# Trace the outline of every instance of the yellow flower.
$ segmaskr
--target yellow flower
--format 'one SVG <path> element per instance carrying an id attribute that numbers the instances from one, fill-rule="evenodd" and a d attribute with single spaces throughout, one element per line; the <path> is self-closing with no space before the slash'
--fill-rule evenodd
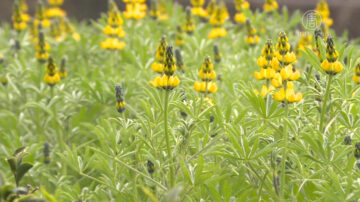
<path id="1" fill-rule="evenodd" d="M 152 67 L 151 65 L 152 70 L 158 73 L 162 73 L 164 68 L 164 65 L 161 63 L 156 62 L 152 63 Z"/>
<path id="2" fill-rule="evenodd" d="M 188 33 L 188 34 L 192 34 L 195 29 L 195 25 L 193 20 L 191 11 L 189 7 L 187 7 L 186 10 L 186 19 L 184 27 L 184 31 Z"/>
<path id="3" fill-rule="evenodd" d="M 193 7 L 191 10 L 194 15 L 202 17 L 207 17 L 208 15 L 208 14 L 204 8 L 202 7 L 205 2 L 204 0 L 191 0 L 191 3 Z"/>
<path id="4" fill-rule="evenodd" d="M 203 82 L 205 81 L 199 82 L 198 81 L 194 83 L 194 89 L 199 92 L 204 93 L 216 93 L 218 89 L 218 88 L 215 82 Z"/>
<path id="5" fill-rule="evenodd" d="M 335 75 L 343 70 L 343 65 L 338 61 L 337 60 L 339 55 L 335 48 L 334 42 L 332 37 L 330 35 L 327 39 L 326 50 L 326 60 L 323 61 L 321 65 L 322 69 L 328 74 L 331 75 Z"/>
<path id="6" fill-rule="evenodd" d="M 210 72 L 205 72 L 201 69 L 198 74 L 199 77 L 203 80 L 214 80 L 216 78 L 216 74 L 215 71 L 211 70 Z"/>
<path id="7" fill-rule="evenodd" d="M 50 57 L 49 57 L 47 66 L 46 67 L 46 71 L 47 73 L 44 78 L 45 83 L 46 83 L 52 87 L 53 86 L 60 81 L 60 75 L 58 73 L 58 69 L 56 65 L 54 60 Z"/>
<path id="8" fill-rule="evenodd" d="M 8 84 L 8 80 L 6 76 L 4 76 L 0 78 L 0 81 L 3 86 L 6 86 Z"/>
<path id="9" fill-rule="evenodd" d="M 193 7 L 191 10 L 193 15 L 194 15 L 205 18 L 206 16 L 207 18 L 208 14 L 204 8 L 200 7 Z"/>
<path id="10" fill-rule="evenodd" d="M 284 88 L 281 88 L 280 90 L 274 93 L 274 99 L 280 102 L 286 101 L 290 103 L 298 102 L 302 100 L 302 94 L 300 93 L 295 93 L 294 89 L 292 88 L 288 88 L 287 87 L 286 92 Z"/>
<path id="11" fill-rule="evenodd" d="M 271 61 L 271 67 L 276 71 L 280 71 L 280 63 L 276 57 L 274 57 Z"/>
<path id="12" fill-rule="evenodd" d="M 125 107 L 126 105 L 123 94 L 121 86 L 118 83 L 115 87 L 116 101 L 116 108 L 119 113 L 121 113 L 125 111 Z"/>
<path id="13" fill-rule="evenodd" d="M 63 4 L 64 0 L 48 0 L 49 5 L 56 7 L 61 6 Z"/>
<path id="14" fill-rule="evenodd" d="M 183 34 L 184 34 L 182 29 L 181 26 L 177 26 L 177 30 L 176 28 L 177 31 L 175 35 L 175 44 L 178 46 L 182 46 L 185 42 L 183 38 Z"/>
<path id="15" fill-rule="evenodd" d="M 258 43 L 259 42 L 259 38 L 257 34 L 257 30 L 253 27 L 250 20 L 248 18 L 245 23 L 246 25 L 247 32 L 247 36 L 245 38 L 245 42 L 250 45 L 254 45 Z"/>
<path id="16" fill-rule="evenodd" d="M 213 15 L 214 12 L 217 5 L 216 4 L 216 0 L 211 0 L 208 4 L 206 10 L 206 11 L 209 16 Z"/>
<path id="17" fill-rule="evenodd" d="M 146 14 L 146 6 L 144 10 L 144 5 L 139 3 L 130 3 L 126 4 L 126 11 L 123 12 L 125 18 L 130 19 L 135 19 L 137 20 L 145 18 Z"/>
<path id="18" fill-rule="evenodd" d="M 216 6 L 214 11 L 210 18 L 209 23 L 214 26 L 222 26 L 224 23 L 226 19 L 226 16 L 222 14 L 222 11 L 220 7 L 218 6 Z"/>
<path id="19" fill-rule="evenodd" d="M 105 27 L 104 30 L 104 34 L 108 35 L 109 36 L 116 36 L 120 38 L 123 38 L 125 35 L 126 34 L 122 27 L 113 27 L 109 25 Z"/>
<path id="20" fill-rule="evenodd" d="M 340 72 L 342 71 L 343 67 L 343 66 L 339 61 L 333 62 L 329 62 L 328 60 L 324 60 L 321 65 L 322 69 L 328 74 L 331 75 L 335 75 Z"/>
<path id="21" fill-rule="evenodd" d="M 105 41 L 101 42 L 101 46 L 103 49 L 114 50 L 120 50 L 124 49 L 125 45 L 125 42 L 118 40 L 120 39 L 114 38 L 107 38 Z"/>
<path id="22" fill-rule="evenodd" d="M 171 90 L 178 86 L 180 83 L 180 81 L 178 77 L 173 75 L 176 69 L 175 60 L 173 53 L 173 49 L 172 46 L 167 46 L 166 49 L 165 53 L 165 57 L 163 61 L 164 62 L 164 66 L 163 73 L 162 77 L 159 76 L 149 82 L 153 85 L 153 86 L 157 88 L 161 88 L 167 90 Z"/>
<path id="23" fill-rule="evenodd" d="M 56 40 L 57 41 L 62 41 L 64 38 L 63 34 L 63 30 L 61 29 L 60 24 L 58 20 L 55 20 L 50 26 L 50 36 Z"/>
<path id="24" fill-rule="evenodd" d="M 222 55 L 219 50 L 219 47 L 216 45 L 213 46 L 214 58 L 215 62 L 217 63 L 221 62 L 222 56 Z"/>
<path id="25" fill-rule="evenodd" d="M 272 81 L 272 85 L 277 88 L 281 86 L 283 82 L 282 79 L 281 74 L 279 73 L 275 73 L 273 78 Z"/>
<path id="26" fill-rule="evenodd" d="M 276 48 L 278 51 L 280 55 L 284 55 L 290 51 L 290 47 L 291 47 L 288 41 L 288 39 L 285 33 L 286 32 L 280 32 L 279 35 L 278 39 L 278 43 L 276 44 Z"/>
<path id="27" fill-rule="evenodd" d="M 48 84 L 48 85 L 52 87 L 53 86 L 59 82 L 60 80 L 60 75 L 57 73 L 53 75 L 46 74 L 44 78 L 44 82 Z"/>
<path id="28" fill-rule="evenodd" d="M 180 81 L 178 77 L 176 76 L 169 76 L 165 74 L 161 76 L 163 77 L 158 76 L 153 80 L 149 82 L 155 87 L 158 88 L 162 88 L 166 90 L 171 90 L 178 86 L 180 83 Z"/>
<path id="29" fill-rule="evenodd" d="M 300 39 L 297 45 L 297 55 L 301 55 L 300 49 L 301 50 L 305 50 L 305 46 L 306 47 L 310 49 L 312 49 L 311 40 L 312 42 L 312 35 L 304 33 L 303 31 L 301 34 L 301 35 Z"/>
<path id="30" fill-rule="evenodd" d="M 259 80 L 268 79 L 266 80 L 271 80 L 275 75 L 275 70 L 271 68 L 261 68 L 260 72 L 256 72 L 254 73 L 254 77 Z"/>
<path id="31" fill-rule="evenodd" d="M 245 10 L 250 8 L 250 6 L 249 2 L 248 2 L 244 0 L 234 0 L 235 5 L 235 9 L 238 11 Z"/>
<path id="32" fill-rule="evenodd" d="M 330 27 L 333 23 L 333 21 L 330 17 L 330 12 L 328 6 L 328 5 L 325 0 L 320 0 L 318 4 L 317 5 L 316 10 L 315 10 L 317 14 L 318 14 L 322 17 L 319 19 L 325 23 L 326 27 Z"/>
<path id="33" fill-rule="evenodd" d="M 358 84 L 359 82 L 360 84 L 360 76 L 359 76 L 355 74 L 353 76 L 353 81 Z"/>
<path id="34" fill-rule="evenodd" d="M 157 19 L 160 15 L 159 6 L 158 1 L 153 1 L 155 0 L 151 1 L 149 15 L 151 17 L 154 19 Z"/>
<path id="35" fill-rule="evenodd" d="M 254 90 L 254 93 L 257 95 L 261 95 L 259 96 L 264 97 L 268 95 L 268 94 L 272 94 L 275 89 L 274 87 L 270 85 L 268 88 L 265 84 L 264 86 L 263 84 L 262 89 L 260 93 L 258 92 L 260 91 Z"/>
<path id="36" fill-rule="evenodd" d="M 244 24 L 245 24 L 246 21 L 246 17 L 244 13 L 240 12 L 238 13 L 236 13 L 234 17 L 234 20 L 239 23 Z"/>
<path id="37" fill-rule="evenodd" d="M 199 92 L 204 93 L 214 93 L 216 92 L 218 88 L 215 82 L 211 82 L 216 78 L 216 73 L 215 73 L 213 65 L 209 56 L 206 56 L 199 72 L 199 76 L 202 80 L 202 82 L 195 82 L 194 85 L 194 89 Z"/>
<path id="38" fill-rule="evenodd" d="M 270 12 L 268 11 L 274 11 L 278 9 L 278 2 L 277 4 L 276 0 L 265 0 L 265 3 L 263 7 L 264 11 Z"/>
<path id="39" fill-rule="evenodd" d="M 205 2 L 205 0 L 192 0 L 190 1 L 193 7 L 194 6 L 203 6 L 203 5 Z"/>
<path id="40" fill-rule="evenodd" d="M 36 51 L 35 55 L 38 61 L 40 62 L 44 62 L 48 60 L 49 59 L 49 55 L 48 51 L 50 48 L 49 44 L 47 43 L 46 42 L 45 37 L 43 32 L 41 32 L 38 34 L 37 45 L 35 47 Z"/>
<path id="41" fill-rule="evenodd" d="M 255 45 L 259 42 L 260 38 L 256 35 L 254 36 L 248 36 L 245 38 L 245 42 L 250 45 Z"/>
<path id="42" fill-rule="evenodd" d="M 61 79 L 66 78 L 68 74 L 66 71 L 66 58 L 63 58 L 61 61 L 60 69 L 59 74 Z"/>
<path id="43" fill-rule="evenodd" d="M 49 27 L 50 25 L 50 20 L 49 20 L 46 18 L 45 9 L 43 4 L 42 1 L 38 1 L 38 3 L 36 11 L 36 19 L 34 20 L 34 24 L 35 26 L 39 26 L 40 23 L 42 27 Z"/>
<path id="44" fill-rule="evenodd" d="M 209 36 L 209 40 L 210 39 L 225 37 L 227 33 L 226 29 L 222 27 L 217 27 L 213 28 L 210 32 L 208 38 Z"/>
<path id="45" fill-rule="evenodd" d="M 52 7 L 54 8 L 48 8 L 45 13 L 46 17 L 49 18 L 62 17 L 66 16 L 66 12 L 60 8 L 56 7 Z"/>
<path id="46" fill-rule="evenodd" d="M 13 24 L 14 29 L 19 32 L 25 29 L 26 29 L 27 25 L 26 23 L 29 19 L 27 17 L 23 12 L 20 7 L 19 2 L 16 2 L 14 6 L 13 14 L 12 18 Z"/>
<path id="47" fill-rule="evenodd" d="M 296 80 L 300 78 L 300 72 L 297 70 L 291 65 L 287 65 L 286 67 L 281 69 L 280 74 L 282 78 L 283 81 L 288 80 L 292 80 L 290 81 Z"/>
<path id="48" fill-rule="evenodd" d="M 162 36 L 161 41 L 160 39 L 160 43 L 157 47 L 156 51 L 156 55 L 155 55 L 157 60 L 161 62 L 165 60 L 164 59 L 166 48 L 168 45 L 166 41 L 165 36 Z"/>
<path id="49" fill-rule="evenodd" d="M 182 71 L 183 72 L 185 71 L 185 67 L 183 61 L 180 49 L 176 49 L 175 52 L 176 68 Z"/>

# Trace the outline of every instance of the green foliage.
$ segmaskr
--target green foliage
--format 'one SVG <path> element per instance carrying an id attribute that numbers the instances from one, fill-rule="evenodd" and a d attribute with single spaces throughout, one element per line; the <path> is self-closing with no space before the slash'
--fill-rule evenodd
<path id="1" fill-rule="evenodd" d="M 358 162 L 354 156 L 354 145 L 359 140 L 360 122 L 359 87 L 351 79 L 356 64 L 360 62 L 360 48 L 357 40 L 349 42 L 346 36 L 334 36 L 340 62 L 344 64 L 344 70 L 333 78 L 324 117 L 324 130 L 319 131 L 320 117 L 327 82 L 318 57 L 311 48 L 304 48 L 294 65 L 302 73 L 295 90 L 303 93 L 304 99 L 288 106 L 288 117 L 283 104 L 276 101 L 269 96 L 262 98 L 253 93 L 253 89 L 260 89 L 262 83 L 255 80 L 253 73 L 259 70 L 256 62 L 267 39 L 272 39 L 275 45 L 278 31 L 285 31 L 294 49 L 299 39 L 300 11 L 290 15 L 287 9 L 271 13 L 249 12 L 260 37 L 259 44 L 252 47 L 245 44 L 246 28 L 228 21 L 224 24 L 228 32 L 225 38 L 210 40 L 206 38 L 212 26 L 196 18 L 196 29 L 193 35 L 184 35 L 185 45 L 180 48 L 186 69 L 184 73 L 176 72 L 182 83 L 169 94 L 169 106 L 168 117 L 171 160 L 168 156 L 164 131 L 164 91 L 156 89 L 147 83 L 157 75 L 150 68 L 155 59 L 155 50 L 162 35 L 166 35 L 168 43 L 174 45 L 176 26 L 183 24 L 185 15 L 181 6 L 168 3 L 169 20 L 159 21 L 148 18 L 139 21 L 125 20 L 125 49 L 119 52 L 102 50 L 99 43 L 106 38 L 101 32 L 107 22 L 104 14 L 97 22 L 74 24 L 75 29 L 81 36 L 79 42 L 70 37 L 60 42 L 48 37 L 51 48 L 50 53 L 58 65 L 64 56 L 68 58 L 67 67 L 68 77 L 62 80 L 52 88 L 43 82 L 45 74 L 45 65 L 36 62 L 34 45 L 28 38 L 28 31 L 20 34 L 15 34 L 7 23 L 0 27 L 0 51 L 6 59 L 0 70 L 0 75 L 8 77 L 8 84 L 0 87 L 0 198 L 6 201 L 49 201 L 278 201 L 356 201 L 360 196 L 360 191 Z M 223 57 L 221 63 L 214 64 L 217 75 L 218 92 L 211 96 L 214 105 L 208 104 L 204 97 L 192 88 L 205 55 L 213 56 L 213 44 L 217 44 Z M 116 111 L 114 86 L 121 83 L 126 103 L 125 111 L 122 115 Z M 325 42 L 319 38 L 320 56 L 325 59 Z M 19 40 L 22 48 L 17 52 L 11 48 L 15 37 Z M 174 168 L 175 186 L 170 188 L 169 169 Z M 283 154 L 285 149 L 285 178 L 281 179 Z M 33 192 L 21 187 L 29 184 L 41 190 Z M 44 156 L 44 142 L 50 144 L 48 156 Z M 289 139 L 285 145 L 283 132 L 286 127 Z M 149 172 L 148 161 L 153 162 L 153 172 Z M 348 135 L 351 140 L 350 144 L 344 144 L 344 139 Z"/>

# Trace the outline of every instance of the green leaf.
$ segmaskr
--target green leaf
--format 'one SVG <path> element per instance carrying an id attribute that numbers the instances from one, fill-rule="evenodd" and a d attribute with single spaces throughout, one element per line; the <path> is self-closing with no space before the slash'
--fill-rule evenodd
<path id="1" fill-rule="evenodd" d="M 46 199 L 50 202 L 56 202 L 57 200 L 56 201 L 55 197 L 48 193 L 44 187 L 40 187 L 40 190 L 45 199 Z"/>
<path id="2" fill-rule="evenodd" d="M 10 157 L 12 158 L 7 159 L 7 161 L 10 167 L 13 174 L 15 174 L 15 173 L 17 169 L 16 159 L 14 157 Z"/>
<path id="3" fill-rule="evenodd" d="M 16 171 L 16 178 L 15 176 L 16 184 L 18 185 L 20 181 L 23 177 L 33 166 L 32 164 L 28 163 L 23 163 L 23 165 L 22 163 Z"/>
<path id="4" fill-rule="evenodd" d="M 145 195 L 149 197 L 151 201 L 155 202 L 159 202 L 159 201 L 153 193 L 151 193 L 151 191 L 147 188 L 142 186 L 141 188 Z"/>

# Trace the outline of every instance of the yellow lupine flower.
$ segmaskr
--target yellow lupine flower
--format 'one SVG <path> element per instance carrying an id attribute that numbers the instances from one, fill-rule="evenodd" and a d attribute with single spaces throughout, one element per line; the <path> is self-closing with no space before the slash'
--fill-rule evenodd
<path id="1" fill-rule="evenodd" d="M 175 44 L 178 46 L 182 46 L 185 42 L 183 37 L 184 33 L 181 27 L 182 26 L 177 26 L 176 30 L 175 39 Z"/>
<path id="2" fill-rule="evenodd" d="M 121 113 L 125 111 L 126 102 L 125 101 L 122 90 L 121 86 L 118 83 L 115 87 L 116 101 L 116 108 L 119 113 Z"/>
<path id="3" fill-rule="evenodd" d="M 245 0 L 234 0 L 235 8 L 237 11 L 245 10 L 250 8 L 250 6 L 249 2 L 248 2 Z"/>
<path id="4" fill-rule="evenodd" d="M 49 27 L 50 25 L 50 21 L 51 20 L 47 19 L 45 12 L 45 8 L 42 2 L 43 1 L 38 1 L 38 3 L 36 11 L 36 19 L 34 20 L 34 24 L 35 26 L 39 26 L 40 23 L 42 27 Z"/>
<path id="5" fill-rule="evenodd" d="M 247 36 L 245 38 L 245 42 L 250 45 L 252 46 L 257 44 L 258 43 L 260 39 L 258 35 L 257 36 L 257 31 L 252 25 L 250 20 L 248 18 L 245 23 L 246 25 L 247 32 Z"/>
<path id="6" fill-rule="evenodd" d="M 177 76 L 173 76 L 176 69 L 175 60 L 172 46 L 166 46 L 165 56 L 163 60 L 164 64 L 163 74 L 162 77 L 158 76 L 153 80 L 150 81 L 150 84 L 157 88 L 161 88 L 165 90 L 171 90 L 178 86 L 180 84 L 180 80 Z"/>
<path id="7" fill-rule="evenodd" d="M 214 93 L 216 92 L 218 88 L 215 82 L 211 81 L 214 80 L 216 78 L 216 74 L 214 70 L 214 67 L 209 56 L 206 56 L 199 72 L 199 76 L 202 81 L 200 82 L 195 82 L 194 85 L 194 89 L 199 92 L 207 94 L 208 93 Z"/>
<path id="8" fill-rule="evenodd" d="M 109 25 L 108 25 L 104 28 L 104 32 L 103 30 L 104 34 L 105 34 L 109 36 L 116 36 L 120 38 L 123 38 L 125 35 L 126 34 L 122 27 L 113 27 Z"/>
<path id="9" fill-rule="evenodd" d="M 44 33 L 43 32 L 39 32 L 36 46 L 35 47 L 36 51 L 35 55 L 38 61 L 42 63 L 48 60 L 49 59 L 49 55 L 48 51 L 50 50 L 50 47 L 48 43 L 46 42 Z"/>
<path id="10" fill-rule="evenodd" d="M 360 63 L 358 64 L 357 65 L 354 70 L 354 72 L 353 79 L 355 83 L 360 83 Z"/>
<path id="11" fill-rule="evenodd" d="M 316 7 L 315 11 L 320 15 L 321 15 L 321 21 L 325 23 L 326 27 L 330 27 L 333 23 L 333 21 L 330 17 L 330 13 L 328 5 L 326 1 L 324 0 L 320 0 Z"/>
<path id="12" fill-rule="evenodd" d="M 287 88 L 285 92 L 285 88 L 281 88 L 280 90 L 274 93 L 274 99 L 280 102 L 282 102 L 286 101 L 290 103 L 298 102 L 302 100 L 302 93 L 295 93 L 294 89 L 292 88 Z"/>
<path id="13" fill-rule="evenodd" d="M 137 20 L 145 18 L 146 14 L 146 6 L 144 10 L 144 5 L 140 3 L 130 3 L 126 4 L 126 11 L 123 12 L 124 17 L 128 19 L 133 19 Z"/>
<path id="14" fill-rule="evenodd" d="M 303 33 L 302 31 L 300 39 L 297 45 L 297 51 L 296 49 L 297 55 L 301 55 L 300 49 L 301 50 L 305 50 L 305 46 L 306 47 L 310 49 L 312 49 L 311 40 L 312 42 L 312 35 L 308 34 L 307 35 L 304 31 Z"/>
<path id="15" fill-rule="evenodd" d="M 12 18 L 13 24 L 14 29 L 19 32 L 25 29 L 26 29 L 27 25 L 27 23 L 26 23 L 28 19 L 27 19 L 26 15 L 24 15 L 23 11 L 22 11 L 18 1 L 16 3 L 15 1 L 13 12 Z"/>
<path id="16" fill-rule="evenodd" d="M 260 72 L 256 72 L 255 71 L 254 76 L 257 80 L 261 80 L 265 79 L 269 80 L 273 78 L 275 75 L 275 70 L 271 68 L 261 68 Z"/>
<path id="17" fill-rule="evenodd" d="M 189 34 L 192 34 L 194 32 L 195 28 L 195 26 L 191 11 L 189 7 L 187 7 L 186 10 L 186 18 L 184 27 L 184 31 Z"/>
<path id="18" fill-rule="evenodd" d="M 105 41 L 101 42 L 101 48 L 111 50 L 121 50 L 125 48 L 125 42 L 118 40 L 120 39 L 109 37 L 111 38 L 107 38 Z"/>
<path id="19" fill-rule="evenodd" d="M 46 71 L 47 73 L 44 78 L 45 83 L 46 83 L 51 87 L 52 87 L 57 83 L 60 81 L 60 76 L 58 72 L 58 69 L 56 65 L 54 60 L 50 57 L 49 57 L 47 66 L 46 67 Z"/>
<path id="20" fill-rule="evenodd" d="M 222 58 L 222 54 L 220 53 L 219 48 L 217 45 L 214 45 L 213 48 L 214 56 L 214 60 L 216 63 L 220 63 Z"/>
<path id="21" fill-rule="evenodd" d="M 49 5 L 56 7 L 57 7 L 61 6 L 64 2 L 64 0 L 48 0 Z"/>
<path id="22" fill-rule="evenodd" d="M 156 62 L 152 63 L 151 67 L 153 71 L 157 72 L 158 73 L 162 73 L 164 68 L 164 65 L 161 63 Z"/>
<path id="23" fill-rule="evenodd" d="M 218 89 L 218 88 L 215 82 L 203 82 L 205 81 L 200 82 L 196 81 L 194 84 L 194 89 L 199 92 L 204 93 L 216 93 Z"/>
<path id="24" fill-rule="evenodd" d="M 207 18 L 208 14 L 204 8 L 202 7 L 205 2 L 204 0 L 191 0 L 191 3 L 193 7 L 191 10 L 193 15 L 194 15 L 205 18 L 206 16 Z"/>
<path id="25" fill-rule="evenodd" d="M 63 17 L 66 16 L 66 12 L 60 8 L 56 7 L 51 7 L 53 8 L 48 8 L 45 12 L 46 17 L 49 18 Z"/>
<path id="26" fill-rule="evenodd" d="M 207 14 L 210 16 L 212 16 L 214 12 L 217 5 L 216 4 L 216 0 L 211 0 L 208 4 L 208 5 L 206 9 Z"/>
<path id="27" fill-rule="evenodd" d="M 225 37 L 227 33 L 226 29 L 222 27 L 215 27 L 217 28 L 213 28 L 210 32 L 208 37 L 210 38 L 208 39 L 220 38 Z"/>
<path id="28" fill-rule="evenodd" d="M 274 11 L 278 9 L 278 4 L 276 0 L 265 0 L 265 3 L 263 7 L 264 11 L 270 12 L 268 11 Z"/>
<path id="29" fill-rule="evenodd" d="M 274 87 L 270 85 L 268 88 L 265 84 L 264 86 L 263 84 L 261 92 L 257 91 L 259 90 L 254 90 L 254 93 L 257 95 L 261 95 L 259 96 L 264 97 L 268 95 L 269 94 L 273 94 L 273 92 L 275 89 Z"/>
<path id="30" fill-rule="evenodd" d="M 339 55 L 335 48 L 334 42 L 332 37 L 328 37 L 327 39 L 326 50 L 326 60 L 324 60 L 321 64 L 322 69 L 328 74 L 331 75 L 335 75 L 343 70 L 343 65 L 338 61 L 337 60 Z"/>
<path id="31" fill-rule="evenodd" d="M 240 13 L 236 13 L 234 17 L 234 20 L 239 23 L 244 24 L 245 24 L 246 20 L 246 17 L 244 13 L 242 12 L 238 12 Z"/>
<path id="32" fill-rule="evenodd" d="M 171 90 L 178 86 L 180 83 L 180 79 L 176 76 L 169 76 L 165 74 L 160 77 L 161 76 L 158 76 L 153 80 L 149 82 L 155 87 L 158 88 L 162 88 L 166 90 Z"/>

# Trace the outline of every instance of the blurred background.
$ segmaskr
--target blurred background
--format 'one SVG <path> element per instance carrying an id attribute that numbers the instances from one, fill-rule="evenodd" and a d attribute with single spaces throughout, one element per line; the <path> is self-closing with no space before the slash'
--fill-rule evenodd
<path id="1" fill-rule="evenodd" d="M 350 38 L 360 37 L 360 21 L 359 23 L 360 15 L 360 0 L 327 0 L 330 7 L 331 16 L 334 20 L 333 28 L 336 30 L 337 34 L 341 34 L 348 29 Z M 101 12 L 105 12 L 107 8 L 107 0 L 65 0 L 63 7 L 67 12 L 69 17 L 81 20 L 91 19 L 95 19 L 99 17 Z M 291 12 L 292 12 L 298 9 L 303 12 L 314 9 L 318 1 L 319 0 L 278 0 L 279 5 L 280 7 L 286 5 Z M 12 5 L 15 0 L 0 0 L 0 22 L 10 21 L 12 10 Z M 252 10 L 261 9 L 264 2 L 264 0 L 249 0 Z M 37 0 L 27 0 L 29 7 L 29 13 L 34 13 Z M 224 0 L 227 4 L 229 11 L 232 15 L 235 11 L 233 0 Z M 191 0 L 172 0 L 183 5 L 188 5 Z M 121 0 L 116 0 L 118 4 L 124 11 L 124 5 Z M 206 0 L 207 3 L 209 0 Z"/>

